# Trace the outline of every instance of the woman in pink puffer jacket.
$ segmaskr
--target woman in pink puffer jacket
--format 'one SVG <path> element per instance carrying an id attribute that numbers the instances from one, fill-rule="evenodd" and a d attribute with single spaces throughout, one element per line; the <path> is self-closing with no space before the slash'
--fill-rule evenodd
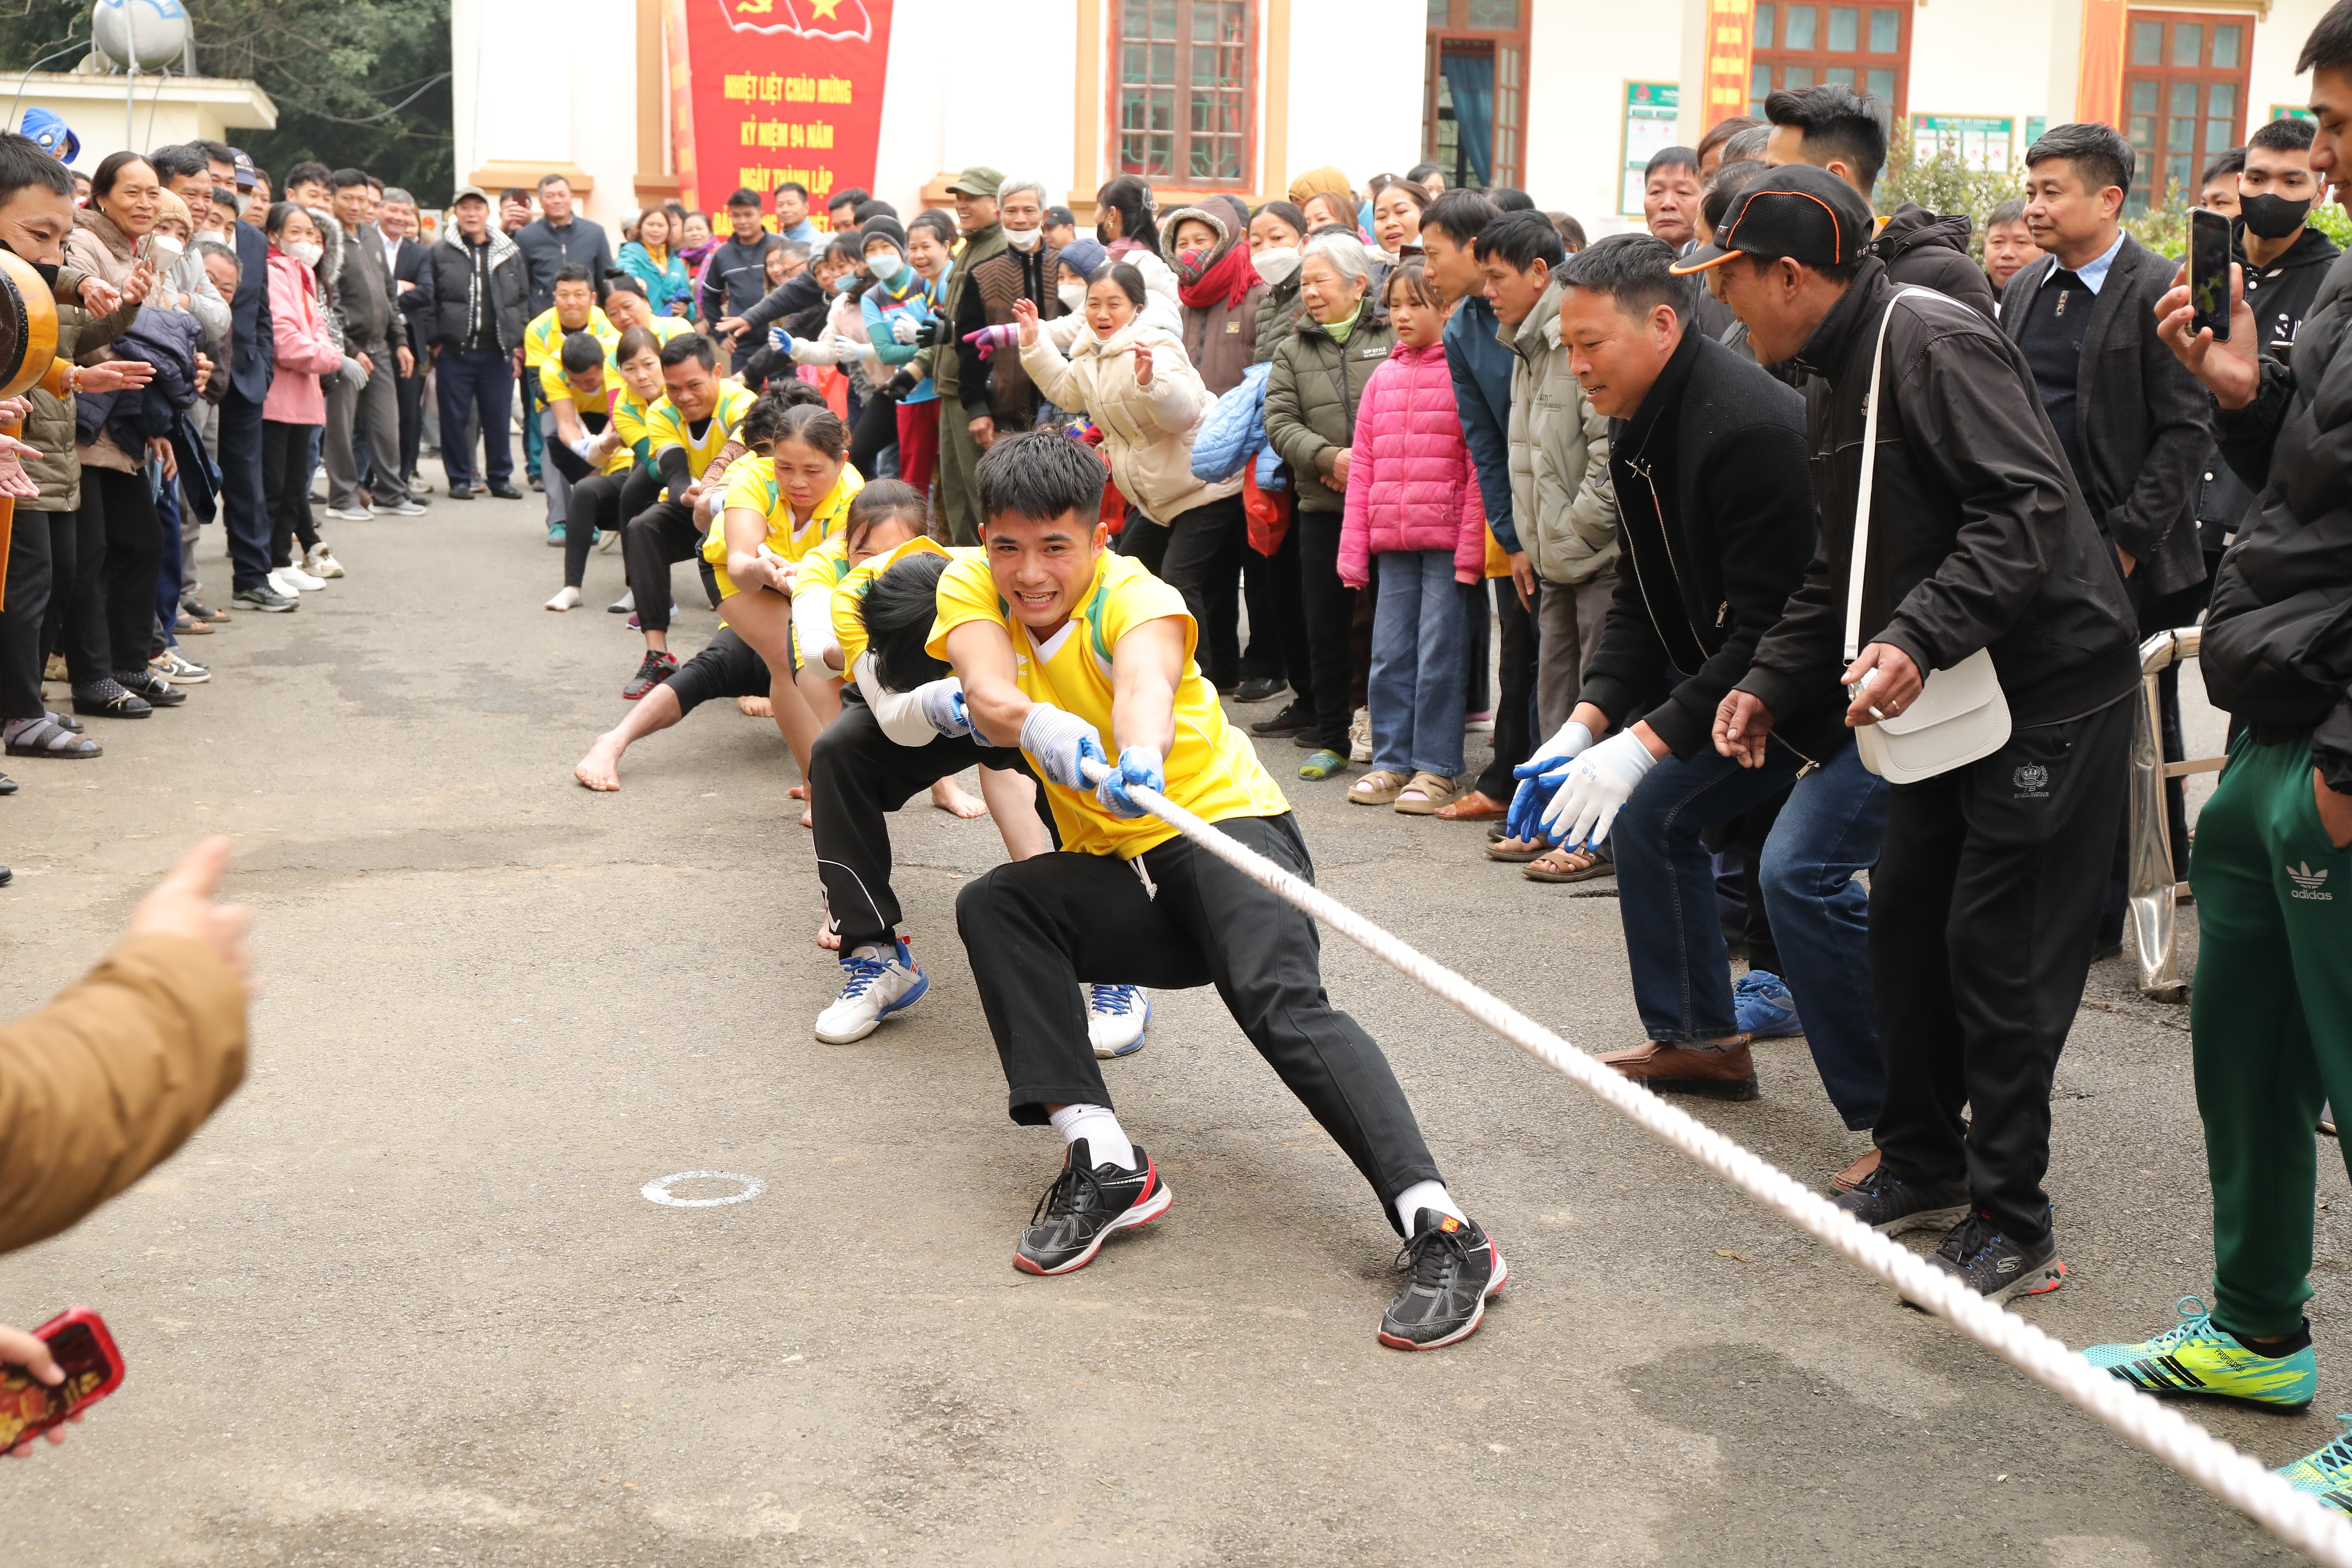
<path id="1" fill-rule="evenodd" d="M 1486 566 L 1486 523 L 1442 342 L 1444 310 L 1416 260 L 1391 270 L 1385 293 L 1398 343 L 1367 384 L 1358 412 L 1349 468 L 1339 563 L 1343 581 L 1361 590 L 1379 574 L 1369 688 L 1373 769 L 1349 792 L 1351 802 L 1428 816 L 1455 799 L 1464 768 L 1464 717 L 1470 629 L 1461 585 L 1482 584 Z"/>

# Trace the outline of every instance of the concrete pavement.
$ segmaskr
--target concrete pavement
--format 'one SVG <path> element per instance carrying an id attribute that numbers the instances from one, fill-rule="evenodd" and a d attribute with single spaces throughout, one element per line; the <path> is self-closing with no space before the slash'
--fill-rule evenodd
<path id="1" fill-rule="evenodd" d="M 1386 1045 L 1456 1193 L 1500 1237 L 1514 1277 L 1478 1337 L 1443 1354 L 1401 1355 L 1374 1342 L 1396 1240 L 1361 1183 L 1202 991 L 1160 995 L 1149 1047 L 1109 1069 L 1123 1116 L 1172 1184 L 1174 1209 L 1071 1279 L 1039 1281 L 1011 1268 L 1010 1244 L 1059 1159 L 1049 1131 L 1015 1128 L 950 918 L 956 886 L 1002 858 L 994 830 L 915 805 L 894 821 L 901 890 L 931 995 L 859 1046 L 818 1046 L 808 1028 L 838 973 L 813 944 L 818 887 L 775 730 L 716 703 L 630 753 L 617 795 L 580 789 L 570 766 L 616 714 L 637 641 L 600 607 L 622 590 L 618 553 L 591 558 L 587 610 L 542 612 L 561 576 L 533 497 L 329 530 L 351 573 L 288 616 L 243 616 L 188 650 L 218 672 L 183 709 L 132 724 L 89 721 L 109 752 L 95 763 L 8 763 L 24 790 L 0 805 L 0 1010 L 30 1008 L 102 952 L 139 895 L 194 836 L 233 834 L 262 978 L 247 1086 L 175 1159 L 66 1237 L 0 1260 L 0 1321 L 28 1326 L 75 1301 L 100 1308 L 125 1351 L 129 1379 L 62 1447 L 5 1468 L 0 1561 L 25 1568 L 88 1564 L 1407 1563 L 2223 1564 L 2290 1560 L 2255 1528 L 1860 1276 L 1345 942 L 1326 949 L 1329 987 Z M 2021 1310 L 2072 1344 L 2154 1332 L 2211 1267 L 2184 1010 L 2142 1004 L 2117 961 L 2100 965 L 2059 1078 L 2053 1189 L 2070 1281 Z M 1289 746 L 1270 746 L 1328 889 L 1592 1050 L 1638 1042 L 1613 898 L 1534 884 L 1481 858 L 1478 831 L 1348 806 L 1341 784 L 1291 784 Z M 2215 1431 L 2276 1464 L 2327 1441 L 2351 1367 L 2344 1168 L 2327 1149 L 2315 1319 L 2324 1389 L 2306 1417 L 2200 1406 Z M 1820 1179 L 1856 1154 L 1794 1040 L 1760 1048 L 1765 1098 L 1698 1112 L 1792 1172 Z M 659 1206 L 641 1188 L 692 1170 L 743 1173 L 766 1190 L 724 1207 Z M 716 624 L 681 570 L 680 647 L 697 647 Z M 208 531 L 206 584 L 226 581 Z"/>

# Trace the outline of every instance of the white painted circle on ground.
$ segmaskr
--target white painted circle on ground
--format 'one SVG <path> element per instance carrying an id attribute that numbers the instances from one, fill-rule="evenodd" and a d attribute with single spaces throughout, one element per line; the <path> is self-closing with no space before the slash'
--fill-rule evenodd
<path id="1" fill-rule="evenodd" d="M 643 1196 L 653 1203 L 667 1206 L 695 1207 L 725 1205 L 747 1201 L 762 1194 L 766 1189 L 766 1183 L 760 1178 L 738 1173 L 715 1171 L 689 1171 L 667 1176 L 647 1184 L 641 1189 Z M 741 1184 L 743 1190 L 729 1195 L 703 1198 L 688 1198 L 676 1195 L 668 1190 L 675 1184 L 696 1180 L 719 1180 Z"/>

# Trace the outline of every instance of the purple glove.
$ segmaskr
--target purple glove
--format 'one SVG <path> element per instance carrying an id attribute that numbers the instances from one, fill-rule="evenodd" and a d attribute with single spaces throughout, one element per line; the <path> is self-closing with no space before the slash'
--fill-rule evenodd
<path id="1" fill-rule="evenodd" d="M 981 357 L 985 361 L 997 350 L 1015 347 L 1018 342 L 1018 325 L 1013 323 L 1004 323 L 986 327 L 964 336 L 964 342 L 976 345 Z"/>

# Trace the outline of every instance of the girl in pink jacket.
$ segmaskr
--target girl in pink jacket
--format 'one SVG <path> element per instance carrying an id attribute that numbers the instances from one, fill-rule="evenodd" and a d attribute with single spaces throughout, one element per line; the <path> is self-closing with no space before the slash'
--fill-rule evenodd
<path id="1" fill-rule="evenodd" d="M 268 284 L 276 358 L 274 374 L 264 405 L 263 478 L 271 524 L 271 565 L 280 593 L 289 595 L 305 585 L 303 580 L 284 575 L 284 568 L 302 569 L 307 558 L 291 554 L 298 536 L 310 559 L 326 564 L 326 554 L 311 517 L 309 488 L 311 430 L 326 424 L 320 376 L 340 372 L 344 357 L 330 334 L 320 302 L 315 271 L 322 252 L 320 233 L 308 211 L 297 204 L 281 202 L 273 206 L 266 218 Z"/>
<path id="2" fill-rule="evenodd" d="M 1356 423 L 1339 556 L 1339 575 L 1351 586 L 1362 590 L 1379 574 L 1369 685 L 1373 769 L 1350 789 L 1351 802 L 1429 816 L 1455 798 L 1464 767 L 1464 706 L 1466 692 L 1469 628 L 1462 585 L 1481 585 L 1485 575 L 1486 529 L 1481 498 L 1464 437 L 1442 339 L 1445 312 L 1419 260 L 1409 260 L 1391 270 L 1384 289 L 1398 343 L 1365 386 Z"/>

